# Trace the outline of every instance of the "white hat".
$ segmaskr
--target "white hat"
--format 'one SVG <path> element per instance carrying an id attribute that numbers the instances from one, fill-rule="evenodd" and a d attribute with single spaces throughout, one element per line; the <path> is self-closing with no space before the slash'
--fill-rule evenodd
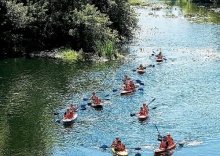
<path id="1" fill-rule="evenodd" d="M 167 132 L 167 135 L 170 135 L 170 132 Z"/>

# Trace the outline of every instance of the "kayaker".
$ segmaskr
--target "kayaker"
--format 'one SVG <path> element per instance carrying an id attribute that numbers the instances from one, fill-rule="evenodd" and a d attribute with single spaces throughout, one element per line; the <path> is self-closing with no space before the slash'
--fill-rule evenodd
<path id="1" fill-rule="evenodd" d="M 143 103 L 143 110 L 148 114 L 149 109 L 147 105 L 145 104 L 147 103 Z"/>
<path id="2" fill-rule="evenodd" d="M 165 149 L 167 149 L 168 145 L 167 137 L 165 136 L 164 136 L 160 144 L 160 148 Z"/>
<path id="3" fill-rule="evenodd" d="M 139 115 L 146 115 L 146 111 L 144 111 L 143 107 L 140 107 Z"/>
<path id="4" fill-rule="evenodd" d="M 161 52 L 159 52 L 158 56 L 157 54 L 157 59 L 162 59 L 163 57 Z"/>
<path id="5" fill-rule="evenodd" d="M 116 147 L 117 143 L 118 145 L 119 137 L 116 137 L 116 138 L 113 142 L 111 146 L 112 147 Z"/>
<path id="6" fill-rule="evenodd" d="M 126 91 L 130 91 L 131 89 L 130 85 L 129 84 L 125 84 L 124 89 Z"/>
<path id="7" fill-rule="evenodd" d="M 167 132 L 167 138 L 168 144 L 169 146 L 173 145 L 173 139 L 170 134 L 171 133 Z"/>
<path id="8" fill-rule="evenodd" d="M 124 151 L 125 149 L 125 145 L 123 144 L 122 143 L 119 139 L 118 143 L 115 148 L 116 151 Z"/>
<path id="9" fill-rule="evenodd" d="M 145 69 L 143 65 L 141 63 L 140 66 L 137 68 L 140 70 L 144 70 Z"/>
<path id="10" fill-rule="evenodd" d="M 124 84 L 127 84 L 130 80 L 130 79 L 126 74 L 122 80 Z"/>
<path id="11" fill-rule="evenodd" d="M 99 97 L 97 97 L 95 92 L 93 92 L 91 98 L 90 96 L 90 100 L 92 103 L 96 103 L 98 98 Z"/>
<path id="12" fill-rule="evenodd" d="M 71 119 L 73 117 L 73 113 L 71 112 L 69 108 L 68 107 L 64 115 L 64 117 L 67 119 Z"/>
<path id="13" fill-rule="evenodd" d="M 132 80 L 131 82 L 130 80 L 129 85 L 131 90 L 134 90 L 135 88 L 135 86 Z"/>
<path id="14" fill-rule="evenodd" d="M 98 98 L 97 97 L 93 103 L 97 105 L 101 103 L 101 100 Z"/>

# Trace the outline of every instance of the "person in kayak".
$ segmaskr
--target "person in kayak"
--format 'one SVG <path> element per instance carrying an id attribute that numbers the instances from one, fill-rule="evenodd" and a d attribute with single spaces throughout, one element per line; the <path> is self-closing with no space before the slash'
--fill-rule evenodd
<path id="1" fill-rule="evenodd" d="M 130 80 L 130 79 L 126 74 L 122 80 L 124 84 L 127 84 Z"/>
<path id="2" fill-rule="evenodd" d="M 117 143 L 118 145 L 119 137 L 116 137 L 116 138 L 113 142 L 111 146 L 112 147 L 116 147 Z"/>
<path id="3" fill-rule="evenodd" d="M 90 98 L 91 101 L 95 101 L 98 97 L 97 97 L 95 92 L 93 92 L 91 97 Z"/>
<path id="4" fill-rule="evenodd" d="M 160 148 L 165 149 L 169 148 L 168 147 L 168 143 L 167 138 L 168 137 L 164 136 L 160 144 Z"/>
<path id="5" fill-rule="evenodd" d="M 117 151 L 124 151 L 125 149 L 125 145 L 123 144 L 122 143 L 119 139 L 117 146 L 116 144 L 115 149 Z"/>
<path id="6" fill-rule="evenodd" d="M 146 111 L 144 111 L 143 107 L 140 107 L 139 115 L 141 116 L 142 115 L 146 115 Z"/>
<path id="7" fill-rule="evenodd" d="M 95 92 L 93 92 L 91 98 L 90 96 L 90 101 L 95 104 L 100 104 L 101 102 L 101 101 L 98 97 L 98 95 L 97 97 Z"/>
<path id="8" fill-rule="evenodd" d="M 143 107 L 142 105 L 144 111 L 148 114 L 149 109 L 147 105 L 145 104 L 147 103 L 143 103 Z"/>
<path id="9" fill-rule="evenodd" d="M 170 134 L 171 133 L 167 132 L 167 141 L 169 146 L 173 145 L 173 139 Z"/>
<path id="10" fill-rule="evenodd" d="M 66 112 L 64 114 L 65 119 L 71 119 L 73 117 L 73 113 L 71 112 L 69 108 L 67 108 Z"/>
<path id="11" fill-rule="evenodd" d="M 125 84 L 124 89 L 126 91 L 130 91 L 131 89 L 130 85 L 129 84 Z"/>
<path id="12" fill-rule="evenodd" d="M 162 53 L 161 52 L 157 55 L 157 59 L 163 59 Z"/>
<path id="13" fill-rule="evenodd" d="M 145 68 L 141 63 L 140 66 L 137 68 L 140 70 L 144 70 Z"/>
<path id="14" fill-rule="evenodd" d="M 131 90 L 135 90 L 135 86 L 132 80 L 131 82 L 130 80 L 129 85 Z"/>

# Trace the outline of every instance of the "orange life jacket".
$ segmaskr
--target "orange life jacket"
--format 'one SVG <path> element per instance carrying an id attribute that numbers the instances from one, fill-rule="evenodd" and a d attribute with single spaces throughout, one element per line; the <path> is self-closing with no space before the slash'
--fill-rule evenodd
<path id="1" fill-rule="evenodd" d="M 100 104 L 101 102 L 102 101 L 98 98 L 96 99 L 95 99 L 94 103 L 96 104 Z"/>
<path id="2" fill-rule="evenodd" d="M 71 112 L 66 112 L 65 118 L 70 119 L 73 117 L 73 113 Z"/>
<path id="3" fill-rule="evenodd" d="M 133 82 L 131 80 L 129 84 L 130 88 L 134 89 L 135 87 Z"/>
<path id="4" fill-rule="evenodd" d="M 168 136 L 167 138 L 168 144 L 169 146 L 173 144 L 173 139 L 172 138 Z"/>
<path id="5" fill-rule="evenodd" d="M 160 148 L 167 148 L 167 142 L 162 141 L 160 144 Z"/>
<path id="6" fill-rule="evenodd" d="M 131 90 L 131 88 L 127 83 L 124 87 L 124 90 L 129 91 Z"/>
<path id="7" fill-rule="evenodd" d="M 115 146 L 119 143 L 118 142 L 116 139 L 112 144 L 111 146 Z"/>
<path id="8" fill-rule="evenodd" d="M 119 151 L 124 151 L 125 150 L 125 146 L 121 143 L 122 144 L 118 144 L 116 150 Z"/>
<path id="9" fill-rule="evenodd" d="M 146 112 L 143 110 L 138 113 L 141 115 L 146 115 Z"/>

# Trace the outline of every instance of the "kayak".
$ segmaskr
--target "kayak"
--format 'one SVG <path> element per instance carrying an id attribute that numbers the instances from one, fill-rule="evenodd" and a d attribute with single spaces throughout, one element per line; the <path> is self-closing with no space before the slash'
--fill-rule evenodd
<path id="1" fill-rule="evenodd" d="M 70 124 L 74 123 L 78 116 L 77 112 L 75 112 L 72 118 L 68 119 L 63 118 L 62 120 L 63 124 Z"/>
<path id="2" fill-rule="evenodd" d="M 90 106 L 94 108 L 99 109 L 103 108 L 103 105 L 101 104 L 96 104 L 92 103 Z"/>
<path id="3" fill-rule="evenodd" d="M 154 150 L 154 154 L 159 154 L 169 151 L 173 149 L 175 149 L 176 145 L 176 143 L 172 143 L 174 144 L 170 146 L 169 145 L 167 149 L 163 148 L 158 148 Z"/>
<path id="4" fill-rule="evenodd" d="M 146 120 L 149 116 L 149 114 L 145 115 L 138 115 L 140 114 L 136 115 L 139 120 L 142 121 Z"/>
<path id="5" fill-rule="evenodd" d="M 156 61 L 157 62 L 162 62 L 164 60 L 162 59 L 157 58 Z"/>
<path id="6" fill-rule="evenodd" d="M 128 90 L 130 91 L 123 90 L 122 92 L 121 90 L 121 95 L 124 95 L 133 93 L 135 90 Z"/>
<path id="7" fill-rule="evenodd" d="M 147 71 L 139 69 L 136 71 L 140 74 L 143 74 Z"/>
<path id="8" fill-rule="evenodd" d="M 126 148 L 124 151 L 115 151 L 114 147 L 113 149 L 112 147 L 112 151 L 114 155 L 121 156 L 128 156 L 128 152 Z"/>

